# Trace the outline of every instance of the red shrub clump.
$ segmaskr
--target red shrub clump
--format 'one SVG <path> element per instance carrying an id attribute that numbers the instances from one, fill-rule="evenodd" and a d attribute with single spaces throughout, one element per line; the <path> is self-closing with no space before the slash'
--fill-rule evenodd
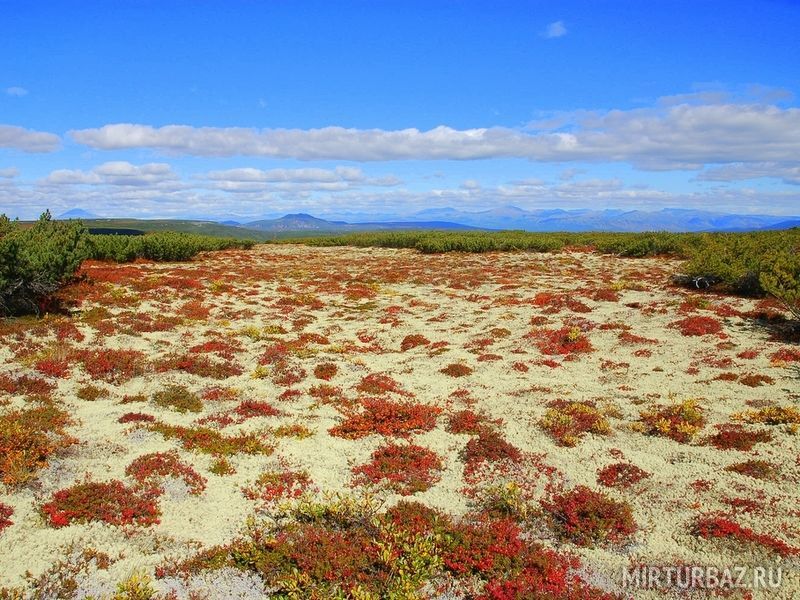
<path id="1" fill-rule="evenodd" d="M 239 393 L 237 389 L 214 386 L 204 390 L 202 394 L 202 399 L 209 401 L 223 401 L 234 400 L 238 397 Z"/>
<path id="2" fill-rule="evenodd" d="M 508 442 L 497 432 L 491 429 L 483 429 L 476 438 L 471 439 L 467 444 L 463 453 L 463 457 L 465 464 L 465 474 L 469 475 L 473 474 L 487 462 L 496 463 L 508 462 L 517 463 L 522 459 L 522 453 L 518 448 Z"/>
<path id="3" fill-rule="evenodd" d="M 272 380 L 277 386 L 288 387 L 300 382 L 305 378 L 307 374 L 306 370 L 299 366 L 291 366 L 287 363 L 283 362 L 275 365 L 275 370 Z"/>
<path id="4" fill-rule="evenodd" d="M 725 470 L 757 479 L 773 479 L 779 473 L 779 468 L 775 465 L 766 461 L 760 460 L 750 460 L 744 462 L 732 464 L 724 468 Z"/>
<path id="5" fill-rule="evenodd" d="M 282 413 L 266 401 L 247 400 L 242 402 L 236 407 L 235 412 L 241 419 L 243 421 L 250 418 L 276 416 Z"/>
<path id="6" fill-rule="evenodd" d="M 285 344 L 281 342 L 277 342 L 267 347 L 258 360 L 259 365 L 273 365 L 285 361 L 288 357 L 291 349 Z"/>
<path id="7" fill-rule="evenodd" d="M 0 533 L 7 527 L 13 524 L 13 523 L 10 519 L 14 512 L 13 508 L 1 502 L 0 503 Z"/>
<path id="8" fill-rule="evenodd" d="M 658 344 L 658 340 L 637 335 L 633 334 L 628 331 L 622 331 L 618 336 L 619 342 L 626 344 L 650 344 L 648 345 Z"/>
<path id="9" fill-rule="evenodd" d="M 574 312 L 583 313 L 591 312 L 591 308 L 585 304 L 566 293 L 539 292 L 533 299 L 532 304 L 538 307 L 543 307 L 543 313 L 548 314 L 554 314 L 566 308 Z"/>
<path id="10" fill-rule="evenodd" d="M 349 403 L 348 399 L 344 396 L 342 389 L 336 386 L 328 384 L 321 384 L 310 387 L 307 393 L 311 396 L 318 399 L 321 404 L 347 404 Z"/>
<path id="11" fill-rule="evenodd" d="M 99 379 L 112 383 L 121 383 L 145 372 L 146 364 L 145 355 L 141 352 L 133 350 L 119 350 L 105 348 L 98 350 L 84 350 L 77 353 L 76 357 L 82 364 L 84 369 L 92 378 Z"/>
<path id="12" fill-rule="evenodd" d="M 767 430 L 751 431 L 745 430 L 743 426 L 731 424 L 717 425 L 718 432 L 709 437 L 708 442 L 716 448 L 722 450 L 732 450 L 749 451 L 754 447 L 756 443 L 769 442 L 772 438 L 772 434 Z"/>
<path id="13" fill-rule="evenodd" d="M 715 318 L 704 316 L 691 316 L 672 323 L 672 326 L 679 328 L 683 336 L 700 336 L 710 334 L 719 333 L 722 329 L 721 324 Z"/>
<path id="14" fill-rule="evenodd" d="M 437 417 L 441 411 L 438 407 L 407 402 L 396 402 L 375 398 L 369 398 L 362 401 L 363 411 L 359 414 L 352 414 L 341 423 L 330 430 L 330 435 L 351 439 L 356 439 L 375 433 L 387 436 L 407 437 L 413 433 L 433 430 L 435 426 Z"/>
<path id="15" fill-rule="evenodd" d="M 415 444 L 400 445 L 391 443 L 378 449 L 372 454 L 370 462 L 354 468 L 353 473 L 357 476 L 354 480 L 354 485 L 377 484 L 383 483 L 390 490 L 404 496 L 427 490 L 439 480 L 439 472 L 443 469 L 441 460 L 435 452 Z"/>
<path id="16" fill-rule="evenodd" d="M 142 455 L 129 464 L 125 471 L 126 475 L 133 478 L 137 483 L 161 494 L 161 481 L 166 477 L 172 477 L 182 479 L 189 488 L 192 495 L 200 495 L 206 487 L 206 479 L 201 476 L 189 465 L 181 461 L 177 452 L 173 450 L 165 453 L 153 453 Z"/>
<path id="17" fill-rule="evenodd" d="M 68 376 L 71 367 L 69 362 L 66 360 L 48 358 L 36 362 L 35 369 L 39 372 L 45 375 L 57 378 L 64 378 Z"/>
<path id="18" fill-rule="evenodd" d="M 457 541 L 453 548 L 445 555 L 444 562 L 446 569 L 458 575 L 479 574 L 496 574 L 503 571 L 514 559 L 520 555 L 525 543 L 520 537 L 520 528 L 516 523 L 508 519 L 479 522 L 475 524 L 461 524 L 456 527 Z"/>
<path id="19" fill-rule="evenodd" d="M 56 339 L 59 341 L 64 341 L 69 339 L 74 340 L 79 342 L 84 340 L 85 338 L 84 334 L 78 329 L 74 323 L 70 322 L 66 322 L 59 325 L 56 330 Z"/>
<path id="20" fill-rule="evenodd" d="M 621 462 L 608 465 L 598 472 L 597 482 L 607 487 L 626 489 L 645 478 L 647 478 L 651 475 L 638 467 L 629 463 Z"/>
<path id="21" fill-rule="evenodd" d="M 338 369 L 335 363 L 327 362 L 317 365 L 314 369 L 314 376 L 318 379 L 326 381 L 330 381 L 337 373 Z"/>
<path id="22" fill-rule="evenodd" d="M 26 375 L 22 375 L 16 378 L 5 374 L 0 374 L 0 390 L 9 394 L 21 394 L 33 396 L 49 396 L 55 388 L 54 384 L 38 377 L 34 377 Z"/>
<path id="23" fill-rule="evenodd" d="M 190 353 L 201 354 L 207 354 L 211 353 L 215 354 L 221 358 L 229 360 L 233 359 L 234 353 L 242 351 L 242 346 L 239 342 L 226 340 L 210 340 L 203 343 L 192 346 L 189 350 Z"/>
<path id="24" fill-rule="evenodd" d="M 742 376 L 739 380 L 739 383 L 746 386 L 751 387 L 759 387 L 764 384 L 772 385 L 776 381 L 771 377 L 766 375 L 760 374 L 751 374 L 753 373 Z"/>
<path id="25" fill-rule="evenodd" d="M 182 316 L 194 320 L 203 320 L 207 319 L 210 313 L 210 308 L 203 305 L 202 301 L 198 300 L 189 300 L 178 309 L 177 313 Z M 187 280 L 180 280 L 181 286 L 185 283 L 191 283 Z M 191 282 L 192 287 L 195 287 L 195 282 Z"/>
<path id="26" fill-rule="evenodd" d="M 554 530 L 561 539 L 570 541 L 580 546 L 588 547 L 609 542 L 613 543 L 622 541 L 634 533 L 637 528 L 631 509 L 627 503 L 616 501 L 585 486 L 578 486 L 572 490 L 555 496 L 550 501 L 542 501 L 542 506 L 549 515 Z"/>
<path id="27" fill-rule="evenodd" d="M 514 559 L 520 555 L 525 543 L 520 536 L 521 532 L 519 526 L 510 519 L 484 520 L 474 524 L 463 523 L 454 527 L 457 541 L 444 558 L 445 569 L 457 575 L 482 574 L 496 574 L 503 571 Z"/>
<path id="28" fill-rule="evenodd" d="M 55 493 L 52 500 L 40 507 L 50 526 L 58 528 L 74 523 L 84 523 L 92 521 L 101 521 L 114 525 L 136 524 L 141 525 L 151 525 L 159 522 L 159 510 L 155 500 L 157 494 L 150 490 L 140 490 L 126 487 L 121 481 L 114 480 L 107 482 L 83 482 Z"/>
<path id="29" fill-rule="evenodd" d="M 119 423 L 140 422 L 155 422 L 155 417 L 151 415 L 143 413 L 137 412 L 128 412 L 120 417 L 118 420 Z"/>
<path id="30" fill-rule="evenodd" d="M 68 413 L 58 408 L 52 402 L 21 410 L 17 410 L 4 413 L 0 419 L 0 480 L 9 487 L 24 483 L 35 477 L 37 471 L 47 465 L 49 457 L 77 441 L 66 433 L 65 428 L 72 423 Z"/>
<path id="31" fill-rule="evenodd" d="M 430 344 L 430 342 L 424 335 L 418 334 L 412 334 L 406 336 L 401 343 L 401 351 L 405 352 L 406 351 L 419 346 L 426 346 Z"/>
<path id="32" fill-rule="evenodd" d="M 276 552 L 290 560 L 293 567 L 311 582 L 330 585 L 335 582 L 337 588 L 350 591 L 360 583 L 372 582 L 382 574 L 376 570 L 378 560 L 379 548 L 365 531 L 358 529 L 350 529 L 343 531 L 310 523 L 287 531 L 278 537 Z"/>
<path id="33" fill-rule="evenodd" d="M 475 412 L 469 409 L 465 409 L 452 414 L 449 418 L 447 427 L 447 431 L 454 434 L 477 434 L 494 424 L 500 424 L 500 420 L 491 420 L 484 414 Z"/>
<path id="34" fill-rule="evenodd" d="M 438 510 L 427 506 L 419 502 L 403 499 L 390 508 L 382 516 L 380 520 L 417 536 L 423 536 L 427 534 L 440 532 L 444 528 L 452 526 L 451 518 Z"/>
<path id="35" fill-rule="evenodd" d="M 254 500 L 261 500 L 266 503 L 271 503 L 278 500 L 298 498 L 311 486 L 312 482 L 309 474 L 305 471 L 297 471 L 286 469 L 278 471 L 268 471 L 261 474 L 252 485 L 242 488 L 242 492 L 247 499 Z"/>
<path id="36" fill-rule="evenodd" d="M 288 402 L 290 402 L 298 399 L 302 394 L 301 390 L 291 389 L 286 389 L 278 396 L 278 400 Z"/>
<path id="37" fill-rule="evenodd" d="M 509 519 L 483 520 L 476 523 L 462 523 L 448 527 L 450 536 L 455 541 L 444 556 L 444 568 L 457 577 L 477 575 L 486 580 L 482 593 L 476 596 L 476 600 L 517 600 L 540 598 L 551 600 L 574 600 L 580 598 L 590 598 L 598 600 L 609 600 L 616 597 L 586 585 L 576 572 L 578 561 L 570 557 L 558 554 L 522 537 L 522 533 L 518 525 Z"/>
<path id="38" fill-rule="evenodd" d="M 388 375 L 375 373 L 365 376 L 356 387 L 358 391 L 369 394 L 382 395 L 390 392 L 402 395 L 410 396 L 411 394 L 403 390 L 400 386 L 400 384 Z"/>
<path id="39" fill-rule="evenodd" d="M 779 350 L 770 355 L 770 360 L 777 362 L 800 362 L 800 349 L 786 347 Z"/>
<path id="40" fill-rule="evenodd" d="M 577 327 L 564 327 L 560 329 L 552 331 L 541 331 L 542 337 L 536 342 L 541 352 L 546 355 L 567 355 L 579 353 L 585 353 L 593 351 L 593 347 L 583 331 Z"/>
<path id="41" fill-rule="evenodd" d="M 765 547 L 784 557 L 799 554 L 799 550 L 790 546 L 785 542 L 767 534 L 759 534 L 749 528 L 740 525 L 732 521 L 727 516 L 716 514 L 706 514 L 698 517 L 693 525 L 693 533 L 697 536 L 705 539 L 718 538 L 730 538 L 742 542 L 752 542 Z"/>
<path id="42" fill-rule="evenodd" d="M 602 288 L 593 291 L 590 296 L 593 300 L 598 301 L 617 302 L 620 298 L 620 294 L 616 290 L 609 288 Z"/>
<path id="43" fill-rule="evenodd" d="M 452 377 L 462 377 L 470 374 L 474 371 L 472 368 L 466 365 L 458 363 L 453 363 L 442 369 L 439 371 L 442 373 Z"/>
<path id="44" fill-rule="evenodd" d="M 168 356 L 160 361 L 157 370 L 160 372 L 175 370 L 181 371 L 202 377 L 206 377 L 216 379 L 224 379 L 235 376 L 241 375 L 243 371 L 239 365 L 229 360 L 212 360 L 208 355 L 190 354 L 183 355 L 174 355 Z"/>
<path id="45" fill-rule="evenodd" d="M 310 344 L 329 345 L 331 341 L 326 336 L 316 333 L 311 333 L 307 332 L 299 335 L 298 339 L 292 343 L 292 347 L 305 348 Z"/>

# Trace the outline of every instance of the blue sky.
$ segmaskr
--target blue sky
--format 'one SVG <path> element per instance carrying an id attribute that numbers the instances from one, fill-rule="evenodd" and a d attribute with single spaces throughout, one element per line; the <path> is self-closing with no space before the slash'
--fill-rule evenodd
<path id="1" fill-rule="evenodd" d="M 509 204 L 529 209 L 694 207 L 723 212 L 800 215 L 800 69 L 797 60 L 800 3 L 793 1 L 664 1 L 394 2 L 124 1 L 29 2 L 0 0 L 0 212 L 29 219 L 48 207 L 56 214 L 77 206 L 102 216 L 251 218 L 301 211 L 328 217 L 405 217 L 424 208 L 449 206 L 470 212 Z"/>

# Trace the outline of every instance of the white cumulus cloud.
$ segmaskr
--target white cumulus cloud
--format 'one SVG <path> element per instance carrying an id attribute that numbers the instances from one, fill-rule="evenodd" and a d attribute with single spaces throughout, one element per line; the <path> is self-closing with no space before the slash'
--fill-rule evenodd
<path id="1" fill-rule="evenodd" d="M 21 97 L 26 95 L 29 93 L 27 89 L 17 86 L 13 86 L 5 89 L 6 95 L 17 97 Z"/>
<path id="2" fill-rule="evenodd" d="M 52 152 L 56 150 L 60 147 L 61 141 L 60 137 L 54 134 L 27 129 L 21 127 L 9 125 L 0 125 L 0 148 L 6 148 L 31 153 L 39 153 Z"/>
<path id="3" fill-rule="evenodd" d="M 296 182 L 300 183 L 319 182 L 352 181 L 359 181 L 364 179 L 363 172 L 359 168 L 338 167 L 334 170 L 316 168 L 298 169 L 281 169 L 263 170 L 252 168 L 242 168 L 208 172 L 208 179 L 219 180 L 253 182 Z"/>
<path id="4" fill-rule="evenodd" d="M 334 169 L 313 168 L 264 170 L 253 168 L 241 168 L 213 171 L 206 174 L 212 188 L 233 192 L 265 192 L 269 191 L 290 192 L 336 192 L 363 186 L 393 186 L 402 183 L 399 179 L 391 175 L 377 178 L 368 178 L 360 168 L 339 166 Z"/>
<path id="5" fill-rule="evenodd" d="M 142 187 L 177 181 L 178 177 L 167 163 L 150 163 L 138 166 L 124 161 L 112 161 L 98 166 L 89 171 L 61 169 L 51 172 L 42 182 L 43 184 L 62 185 L 106 185 Z"/>
<path id="6" fill-rule="evenodd" d="M 138 124 L 111 124 L 98 128 L 73 131 L 69 135 L 77 142 L 98 150 L 148 149 L 166 154 L 215 157 L 252 156 L 306 160 L 388 161 L 395 160 L 470 160 L 512 158 L 557 162 L 627 162 L 639 168 L 655 170 L 699 169 L 706 165 L 734 163 L 769 162 L 797 163 L 800 152 L 800 109 L 754 103 L 694 104 L 684 103 L 650 108 L 589 113 L 582 111 L 559 117 L 559 130 L 547 129 L 539 123 L 537 128 L 513 129 L 505 127 L 462 129 L 441 126 L 425 131 L 414 129 L 393 130 L 328 127 L 316 129 L 265 129 L 194 127 L 185 125 L 157 127 Z"/>
<path id="7" fill-rule="evenodd" d="M 785 184 L 800 185 L 800 163 L 793 164 L 772 162 L 758 162 L 756 163 L 735 163 L 718 167 L 710 168 L 698 174 L 695 180 L 707 181 L 727 182 L 761 178 L 780 178 Z"/>

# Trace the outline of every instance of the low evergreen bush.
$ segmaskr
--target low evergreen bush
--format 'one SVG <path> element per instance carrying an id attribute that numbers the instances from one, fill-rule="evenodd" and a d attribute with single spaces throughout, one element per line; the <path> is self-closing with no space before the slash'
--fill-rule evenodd
<path id="1" fill-rule="evenodd" d="M 112 235 L 90 235 L 91 258 L 98 260 L 109 260 L 117 262 L 128 262 L 141 258 L 162 262 L 190 260 L 200 252 L 252 247 L 255 242 L 251 240 L 243 240 L 174 232 L 155 232 L 140 236 Z"/>
<path id="2" fill-rule="evenodd" d="M 87 230 L 79 221 L 53 221 L 48 210 L 31 226 L 25 226 L 16 221 L 11 221 L 4 215 L 0 216 L 0 314 L 10 314 L 39 313 L 46 308 L 52 293 L 73 277 L 83 260 L 89 257 L 90 249 Z"/>

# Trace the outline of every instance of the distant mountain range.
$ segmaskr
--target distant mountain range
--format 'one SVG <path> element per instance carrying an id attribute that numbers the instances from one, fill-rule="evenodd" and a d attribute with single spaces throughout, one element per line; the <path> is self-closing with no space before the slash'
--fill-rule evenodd
<path id="1" fill-rule="evenodd" d="M 800 227 L 800 219 L 791 219 L 793 220 L 782 221 L 763 228 L 763 229 L 774 230 L 786 229 Z"/>
<path id="2" fill-rule="evenodd" d="M 280 218 L 255 221 L 240 225 L 241 227 L 263 231 L 277 232 L 298 231 L 326 231 L 337 232 L 360 231 L 418 229 L 474 230 L 486 228 L 445 221 L 406 221 L 400 222 L 390 221 L 384 222 L 350 223 L 343 221 L 333 221 L 321 219 L 304 213 L 286 215 Z"/>
<path id="3" fill-rule="evenodd" d="M 784 228 L 794 226 L 800 219 L 786 216 L 725 214 L 689 209 L 666 208 L 658 211 L 624 210 L 616 209 L 599 210 L 583 209 L 574 210 L 552 209 L 528 211 L 512 206 L 506 206 L 479 212 L 465 212 L 450 208 L 435 208 L 422 211 L 416 214 L 420 219 L 445 219 L 449 221 L 495 229 L 515 229 L 533 231 L 618 231 L 622 232 L 649 231 L 735 231 L 756 230 L 775 227 Z"/>
<path id="4" fill-rule="evenodd" d="M 296 233 L 316 234 L 384 230 L 431 229 L 444 230 L 500 230 L 505 229 L 535 231 L 609 231 L 626 232 L 649 231 L 697 232 L 706 231 L 743 231 L 800 227 L 800 217 L 787 216 L 726 214 L 690 209 L 667 208 L 657 211 L 608 209 L 604 210 L 579 209 L 575 210 L 547 209 L 529 211 L 513 206 L 503 206 L 478 212 L 463 211 L 450 207 L 426 209 L 401 219 L 377 219 L 364 222 L 352 222 L 319 218 L 305 213 L 288 214 L 282 217 L 243 222 L 230 218 L 225 220 L 197 219 L 190 222 L 215 224 L 232 230 L 260 232 L 262 235 Z M 75 208 L 57 217 L 62 219 L 75 218 L 94 220 L 99 218 L 86 210 Z"/>
<path id="5" fill-rule="evenodd" d="M 287 215 L 283 217 L 245 223 L 238 226 L 261 231 L 353 231 L 407 229 L 442 229 L 455 230 L 486 229 L 497 230 L 508 229 L 534 231 L 612 231 L 625 232 L 648 231 L 741 231 L 767 229 L 778 229 L 800 226 L 800 218 L 781 216 L 724 214 L 688 209 L 664 209 L 654 212 L 635 210 L 571 210 L 555 209 L 528 211 L 512 206 L 505 206 L 478 212 L 468 212 L 450 208 L 436 208 L 423 210 L 401 221 L 377 221 L 357 223 L 322 219 L 303 213 Z"/>

